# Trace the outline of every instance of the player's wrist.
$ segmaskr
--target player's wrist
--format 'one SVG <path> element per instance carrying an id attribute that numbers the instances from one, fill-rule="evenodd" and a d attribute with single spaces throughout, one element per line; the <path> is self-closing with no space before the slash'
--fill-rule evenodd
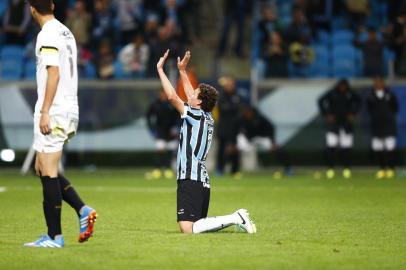
<path id="1" fill-rule="evenodd" d="M 47 110 L 42 110 L 40 111 L 41 115 L 49 115 L 49 111 Z"/>

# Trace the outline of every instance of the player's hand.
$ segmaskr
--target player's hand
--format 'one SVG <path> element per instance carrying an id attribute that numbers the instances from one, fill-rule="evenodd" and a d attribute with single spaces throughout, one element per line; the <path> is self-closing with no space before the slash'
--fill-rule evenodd
<path id="1" fill-rule="evenodd" d="M 39 126 L 40 124 L 40 130 L 43 135 L 47 135 L 51 133 L 50 118 L 48 113 L 42 113 L 41 116 Z"/>
<path id="2" fill-rule="evenodd" d="M 187 65 L 190 59 L 191 55 L 190 51 L 186 51 L 186 52 L 182 60 L 181 61 L 179 56 L 177 59 L 177 65 L 179 70 L 181 71 L 186 70 Z"/>
<path id="3" fill-rule="evenodd" d="M 167 58 L 169 54 L 169 48 L 162 57 L 161 56 L 157 64 L 157 70 L 163 69 L 163 67 Z"/>

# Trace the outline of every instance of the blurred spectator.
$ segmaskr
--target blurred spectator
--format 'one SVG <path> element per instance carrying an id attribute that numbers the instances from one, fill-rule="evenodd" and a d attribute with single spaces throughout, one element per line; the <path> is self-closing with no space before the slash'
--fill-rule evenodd
<path id="1" fill-rule="evenodd" d="M 290 161 L 287 155 L 277 144 L 275 136 L 275 127 L 272 122 L 263 115 L 255 108 L 251 106 L 244 106 L 241 111 L 241 114 L 239 118 L 239 133 L 237 140 L 238 149 L 242 151 L 249 151 L 256 145 L 265 150 L 269 150 L 270 153 L 275 155 L 277 162 L 283 165 L 285 174 L 290 176 L 291 172 L 291 168 Z"/>
<path id="2" fill-rule="evenodd" d="M 234 22 L 236 23 L 237 29 L 237 34 L 234 47 L 234 53 L 238 56 L 243 56 L 243 48 L 244 34 L 245 18 L 246 14 L 250 7 L 250 1 L 246 0 L 225 0 L 224 3 L 223 10 L 224 14 L 223 15 L 224 19 L 223 20 L 221 36 L 219 42 L 217 54 L 220 57 L 224 55 L 228 43 L 228 39 L 231 28 Z"/>
<path id="3" fill-rule="evenodd" d="M 225 165 L 230 161 L 232 166 L 231 171 L 235 177 L 239 177 L 240 167 L 239 158 L 239 152 L 237 148 L 238 120 L 238 116 L 240 111 L 241 99 L 237 92 L 237 88 L 235 79 L 231 77 L 220 78 L 219 82 L 223 90 L 220 94 L 218 105 L 219 110 L 218 133 L 218 142 L 217 165 L 217 174 L 223 174 Z"/>
<path id="4" fill-rule="evenodd" d="M 289 57 L 286 45 L 285 45 L 281 35 L 279 32 L 275 31 L 271 33 L 271 37 L 270 41 L 266 43 L 265 50 L 263 54 L 263 58 L 266 64 L 266 71 L 265 76 L 273 78 L 278 77 L 276 78 L 288 77 L 288 61 Z"/>
<path id="5" fill-rule="evenodd" d="M 147 113 L 147 123 L 150 131 L 156 142 L 156 151 L 157 149 L 155 164 L 155 169 L 151 172 L 147 174 L 147 178 L 161 178 L 162 174 L 165 178 L 172 179 L 173 177 L 173 172 L 171 169 L 171 164 L 172 154 L 178 144 L 177 140 L 178 136 L 178 119 L 179 117 L 177 112 L 167 100 L 165 93 L 161 91 L 158 98 L 149 106 Z"/>
<path id="6" fill-rule="evenodd" d="M 139 78 L 140 77 L 144 77 L 146 73 L 150 55 L 149 48 L 148 44 L 146 44 L 142 35 L 138 34 L 133 38 L 133 42 L 125 46 L 119 53 L 119 60 L 123 67 L 124 72 L 128 73 L 135 77 Z"/>
<path id="7" fill-rule="evenodd" d="M 143 6 L 143 0 L 115 0 L 114 2 L 116 7 L 120 30 L 120 34 L 121 40 L 120 44 L 124 45 L 130 43 L 133 37 L 144 28 L 142 24 L 144 19 Z"/>
<path id="8" fill-rule="evenodd" d="M 396 163 L 396 155 L 395 151 L 396 147 L 397 125 L 396 120 L 396 115 L 398 111 L 398 104 L 396 96 L 386 87 L 383 78 L 377 77 L 374 81 L 374 87 L 367 99 L 367 108 L 370 116 L 371 124 L 371 147 L 379 164 L 379 170 L 376 175 L 379 180 L 385 177 L 390 178 L 394 177 L 394 170 Z"/>
<path id="9" fill-rule="evenodd" d="M 334 19 L 333 14 L 339 10 L 340 1 L 328 0 L 296 0 L 296 7 L 301 8 L 305 11 L 306 17 L 311 27 L 313 36 L 317 38 L 317 33 L 318 29 L 323 29 L 327 31 L 331 31 L 331 24 Z"/>
<path id="10" fill-rule="evenodd" d="M 377 34 L 375 29 L 371 27 L 368 30 L 368 39 L 365 41 L 359 41 L 356 37 L 354 44 L 362 50 L 363 56 L 363 75 L 369 77 L 377 76 L 379 75 L 383 75 L 384 66 L 383 55 L 384 47 L 384 43 L 377 38 Z"/>
<path id="11" fill-rule="evenodd" d="M 69 0 L 57 0 L 59 1 L 54 1 L 54 6 L 55 4 L 54 10 L 54 14 L 56 19 L 63 23 L 66 21 L 68 8 L 69 6 Z"/>
<path id="12" fill-rule="evenodd" d="M 31 19 L 30 9 L 28 5 L 25 0 L 9 0 L 9 3 L 3 19 L 3 25 L 2 30 L 5 34 L 6 42 L 7 44 L 24 45 L 26 41 L 26 31 Z M 1 1 L 7 1 L 3 0 Z"/>
<path id="13" fill-rule="evenodd" d="M 163 0 L 164 3 L 159 13 L 161 21 L 161 24 L 165 24 L 170 20 L 182 35 L 182 41 L 188 42 L 189 40 L 187 28 L 184 21 L 184 17 L 182 7 L 176 0 Z"/>
<path id="14" fill-rule="evenodd" d="M 392 28 L 390 32 L 391 36 L 391 44 L 395 52 L 395 70 L 397 75 L 402 76 L 406 76 L 406 8 L 404 8 L 399 12 L 399 16 L 397 16 L 391 28 Z"/>
<path id="15" fill-rule="evenodd" d="M 92 45 L 94 46 L 100 43 L 102 39 L 107 39 L 114 44 L 115 44 L 114 14 L 109 5 L 109 0 L 95 0 L 95 11 L 93 19 L 92 34 Z"/>
<path id="16" fill-rule="evenodd" d="M 326 175 L 329 179 L 334 178 L 335 174 L 334 168 L 336 164 L 336 155 L 337 150 L 340 150 L 342 165 L 344 166 L 343 175 L 344 178 L 350 178 L 351 174 L 350 167 L 351 163 L 350 156 L 350 152 L 353 146 L 353 127 L 355 116 L 358 112 L 361 106 L 361 100 L 358 94 L 350 88 L 349 82 L 342 78 L 333 89 L 329 91 L 320 98 L 318 103 L 320 111 L 326 121 L 327 130 L 326 133 L 327 158 L 328 168 Z"/>
<path id="17" fill-rule="evenodd" d="M 298 77 L 306 77 L 306 68 L 313 62 L 314 58 L 314 50 L 310 47 L 308 38 L 302 35 L 299 40 L 292 43 L 289 48 L 290 59 L 292 63 L 292 72 L 293 76 Z"/>
<path id="18" fill-rule="evenodd" d="M 179 34 L 176 27 L 173 22 L 168 21 L 164 26 L 159 27 L 158 34 L 156 38 L 149 41 L 150 47 L 150 59 L 148 67 L 148 76 L 155 76 L 156 72 L 156 64 L 159 59 L 168 48 L 171 52 L 169 58 L 176 59 L 176 57 L 182 54 L 183 48 L 182 44 L 179 40 Z"/>
<path id="19" fill-rule="evenodd" d="M 291 42 L 299 41 L 304 38 L 307 40 L 311 40 L 311 31 L 305 16 L 303 10 L 299 8 L 297 8 L 292 10 L 292 21 L 286 30 L 286 36 L 288 43 L 293 43 Z"/>
<path id="20" fill-rule="evenodd" d="M 184 25 L 187 26 L 191 26 L 184 29 L 187 33 L 187 37 L 193 41 L 200 41 L 202 36 L 201 16 L 201 12 L 202 0 L 185 0 L 184 9 L 183 7 L 184 21 L 185 19 Z"/>
<path id="21" fill-rule="evenodd" d="M 105 79 L 105 80 L 114 78 L 114 74 L 115 72 L 114 63 L 115 57 L 110 43 L 108 40 L 104 40 L 99 44 L 99 48 L 97 53 L 94 59 L 97 75 L 99 79 Z"/>
<path id="22" fill-rule="evenodd" d="M 157 15 L 155 14 L 149 14 L 146 19 L 144 31 L 144 34 L 146 42 L 150 44 L 153 40 L 157 38 L 159 25 L 159 19 Z"/>
<path id="23" fill-rule="evenodd" d="M 262 17 L 258 24 L 258 29 L 260 33 L 261 38 L 260 42 L 262 43 L 260 44 L 266 44 L 270 42 L 272 33 L 276 31 L 281 31 L 282 29 L 282 24 L 279 22 L 274 10 L 271 6 L 267 5 L 265 5 L 262 10 Z"/>
<path id="24" fill-rule="evenodd" d="M 350 15 L 350 20 L 353 26 L 353 30 L 357 30 L 357 28 L 362 27 L 365 25 L 366 18 L 369 16 L 370 10 L 369 1 L 367 0 L 347 0 L 345 1 L 347 9 Z"/>
<path id="25" fill-rule="evenodd" d="M 90 41 L 90 32 L 91 28 L 92 20 L 90 13 L 86 10 L 85 1 L 81 0 L 77 0 L 74 6 L 74 9 L 70 12 L 69 12 L 67 20 L 66 25 L 71 31 L 74 35 L 77 43 L 82 46 L 87 46 Z"/>

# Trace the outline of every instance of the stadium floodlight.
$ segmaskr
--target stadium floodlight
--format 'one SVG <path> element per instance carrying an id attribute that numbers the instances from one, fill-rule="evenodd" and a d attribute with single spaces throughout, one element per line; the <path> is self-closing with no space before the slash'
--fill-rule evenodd
<path id="1" fill-rule="evenodd" d="M 10 149 L 4 149 L 0 151 L 0 159 L 5 162 L 13 162 L 15 159 L 15 154 L 14 150 Z"/>

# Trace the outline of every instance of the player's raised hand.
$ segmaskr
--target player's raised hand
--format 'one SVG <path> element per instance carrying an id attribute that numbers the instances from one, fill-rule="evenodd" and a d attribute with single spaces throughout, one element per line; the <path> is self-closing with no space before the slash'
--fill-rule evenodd
<path id="1" fill-rule="evenodd" d="M 182 60 L 181 61 L 179 56 L 177 59 L 177 65 L 179 70 L 185 70 L 190 59 L 191 55 L 190 51 L 186 51 L 186 52 Z"/>
<path id="2" fill-rule="evenodd" d="M 167 58 L 169 54 L 169 48 L 162 57 L 161 56 L 157 64 L 157 68 L 158 70 L 163 69 L 163 67 Z"/>

